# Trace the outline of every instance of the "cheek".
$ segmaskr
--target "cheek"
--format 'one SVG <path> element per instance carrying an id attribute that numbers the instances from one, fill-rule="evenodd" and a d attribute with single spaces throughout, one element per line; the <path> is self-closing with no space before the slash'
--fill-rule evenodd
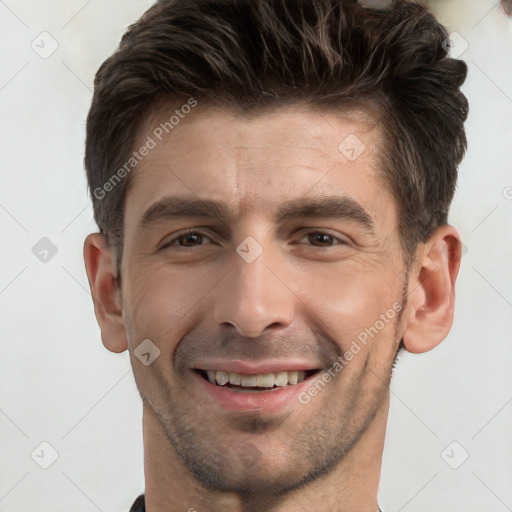
<path id="1" fill-rule="evenodd" d="M 132 274 L 131 286 L 124 301 L 126 313 L 129 317 L 134 337 L 132 344 L 136 345 L 146 338 L 153 340 L 163 352 L 172 352 L 174 346 L 184 334 L 189 322 L 188 318 L 202 303 L 201 299 L 206 296 L 212 286 L 209 282 L 193 273 L 167 268 L 154 266 L 146 271 L 135 270 Z"/>
<path id="2" fill-rule="evenodd" d="M 336 339 L 340 338 L 342 342 L 346 342 L 346 337 L 356 337 L 359 333 L 372 326 L 379 320 L 380 316 L 392 309 L 395 302 L 401 295 L 401 287 L 400 280 L 387 269 L 380 268 L 364 268 L 354 265 L 344 267 L 340 265 L 324 272 L 316 272 L 309 275 L 305 273 L 300 276 L 301 283 L 300 287 L 301 299 L 331 330 Z"/>
<path id="3" fill-rule="evenodd" d="M 299 321 L 310 319 L 312 324 L 320 323 L 323 330 L 345 351 L 361 333 L 375 325 L 382 314 L 389 310 L 400 295 L 400 280 L 387 269 L 368 264 L 347 261 L 334 265 L 318 263 L 313 264 L 285 266 L 281 267 L 283 283 L 290 289 L 289 300 L 295 302 L 295 314 L 300 316 Z M 130 284 L 124 305 L 132 327 L 132 345 L 136 346 L 144 339 L 154 340 L 162 351 L 171 355 L 176 345 L 197 322 L 207 321 L 216 304 L 212 304 L 213 291 L 216 287 L 216 294 L 231 293 L 221 277 L 226 273 L 226 268 L 213 264 L 194 269 L 160 264 L 142 271 L 141 266 L 134 267 L 127 275 Z M 390 327 L 388 322 L 379 334 L 386 335 Z"/>

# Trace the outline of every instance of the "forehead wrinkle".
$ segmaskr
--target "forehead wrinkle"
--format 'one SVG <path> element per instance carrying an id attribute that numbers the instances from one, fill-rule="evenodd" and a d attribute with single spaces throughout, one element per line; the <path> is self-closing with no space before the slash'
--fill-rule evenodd
<path id="1" fill-rule="evenodd" d="M 324 159 L 332 163 L 332 156 L 316 147 L 288 144 L 283 144 L 275 143 L 262 146 L 243 146 L 239 145 L 229 147 L 229 144 L 220 144 L 220 146 L 228 146 L 228 152 L 231 150 L 236 152 L 235 176 L 234 177 L 233 194 L 239 206 L 238 211 L 239 216 L 251 215 L 251 211 L 255 212 L 258 203 L 262 211 L 267 211 L 269 208 L 269 202 L 261 195 L 251 195 L 247 194 L 243 195 L 242 188 L 242 171 L 248 172 L 242 162 L 243 157 L 242 152 L 247 151 L 265 149 L 272 147 L 313 151 L 320 154 L 319 158 L 316 154 L 313 160 Z M 291 162 L 287 162 L 286 167 L 299 167 L 313 172 L 324 173 L 326 170 L 311 166 L 306 163 Z M 280 170 L 277 166 L 273 171 L 277 174 Z"/>
<path id="2" fill-rule="evenodd" d="M 289 149 L 295 150 L 292 155 L 297 157 L 300 161 L 301 156 L 307 156 L 315 161 L 320 160 L 326 160 L 331 164 L 333 160 L 332 155 L 317 147 L 313 147 L 308 145 L 302 145 L 279 143 L 274 143 L 261 146 L 235 146 L 235 148 L 239 154 L 243 151 L 247 151 L 272 148 Z M 271 154 L 274 156 L 278 155 L 278 151 L 275 151 Z M 310 151 L 317 153 L 316 155 L 308 155 Z M 288 157 L 290 156 L 290 151 L 284 155 Z M 291 165 L 300 165 L 293 161 Z M 303 167 L 312 169 L 310 166 L 304 165 Z"/>

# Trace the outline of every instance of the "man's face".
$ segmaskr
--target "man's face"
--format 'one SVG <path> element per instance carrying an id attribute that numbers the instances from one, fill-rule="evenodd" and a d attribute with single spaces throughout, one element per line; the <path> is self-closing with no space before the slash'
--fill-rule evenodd
<path id="1" fill-rule="evenodd" d="M 216 488 L 268 492 L 290 488 L 331 470 L 353 446 L 374 416 L 387 405 L 389 381 L 402 330 L 394 304 L 403 302 L 406 270 L 402 259 L 396 203 L 379 175 L 379 128 L 359 117 L 293 107 L 250 118 L 199 106 L 156 145 L 133 172 L 134 183 L 127 196 L 122 277 L 123 316 L 135 378 L 147 412 L 156 418 L 186 465 L 199 480 Z M 219 202 L 230 216 L 224 219 L 188 215 L 183 205 L 175 216 L 171 206 L 154 209 L 142 225 L 142 219 L 152 206 L 173 196 Z M 298 371 L 301 382 L 275 388 L 241 388 L 237 383 L 269 385 L 269 376 L 251 379 L 250 374 L 278 374 L 277 383 L 294 381 L 294 374 L 286 371 Z M 161 352 L 149 366 L 142 363 L 132 352 L 148 338 Z M 155 115 L 140 129 L 136 148 L 143 144 L 157 125 L 169 119 L 172 111 Z M 289 206 L 317 201 L 317 209 L 295 216 Z M 222 369 L 236 383 L 223 386 L 209 382 L 207 372 L 222 382 Z M 332 378 L 314 393 L 308 392 L 330 367 Z M 341 201 L 334 210 L 329 200 Z M 348 362 L 345 354 L 352 350 L 353 358 Z M 333 366 L 341 359 L 344 368 Z"/>

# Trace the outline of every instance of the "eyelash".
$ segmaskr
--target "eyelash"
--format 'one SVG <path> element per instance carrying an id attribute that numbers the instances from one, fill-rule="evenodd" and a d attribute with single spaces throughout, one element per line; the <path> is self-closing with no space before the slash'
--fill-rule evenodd
<path id="1" fill-rule="evenodd" d="M 194 235 L 198 235 L 202 237 L 207 238 L 211 240 L 211 237 L 205 234 L 200 231 L 189 230 L 175 237 L 168 242 L 161 246 L 159 250 L 163 250 L 173 246 L 175 242 L 179 240 L 188 236 Z M 339 243 L 329 246 L 311 246 L 313 247 L 324 248 L 328 248 L 333 247 L 337 245 L 347 246 L 349 243 L 340 238 L 333 235 L 327 232 L 318 230 L 312 230 L 302 235 L 301 239 L 309 235 L 325 235 L 333 239 L 338 241 Z M 178 246 L 181 249 L 190 249 L 194 248 L 194 247 Z M 204 244 L 200 244 L 195 247 L 201 247 Z"/>

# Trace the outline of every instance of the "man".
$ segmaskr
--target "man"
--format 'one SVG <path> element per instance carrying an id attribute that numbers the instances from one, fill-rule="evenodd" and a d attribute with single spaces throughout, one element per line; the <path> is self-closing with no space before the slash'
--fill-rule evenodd
<path id="1" fill-rule="evenodd" d="M 131 511 L 296 511 L 375 512 L 389 405 L 389 383 L 399 350 L 417 353 L 429 351 L 446 338 L 454 317 L 454 288 L 461 257 L 460 236 L 446 221 L 466 143 L 464 127 L 469 105 L 460 90 L 468 71 L 464 62 L 447 57 L 447 32 L 424 6 L 400 0 L 388 11 L 365 9 L 351 0 L 160 0 L 127 30 L 116 53 L 99 68 L 87 128 L 85 165 L 99 233 L 88 235 L 84 248 L 85 263 L 103 343 L 113 353 L 129 350 L 134 375 L 143 403 L 145 495 L 138 498 Z"/>

